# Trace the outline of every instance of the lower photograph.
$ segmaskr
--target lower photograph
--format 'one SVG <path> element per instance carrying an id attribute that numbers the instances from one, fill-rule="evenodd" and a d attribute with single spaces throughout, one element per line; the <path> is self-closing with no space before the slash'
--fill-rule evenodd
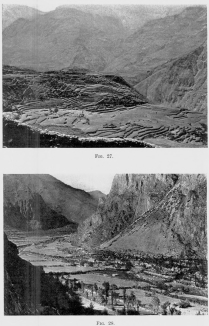
<path id="1" fill-rule="evenodd" d="M 207 177 L 202 174 L 59 174 L 54 175 L 40 174 L 5 174 L 3 179 L 4 233 L 4 315 L 208 315 L 207 212 Z"/>

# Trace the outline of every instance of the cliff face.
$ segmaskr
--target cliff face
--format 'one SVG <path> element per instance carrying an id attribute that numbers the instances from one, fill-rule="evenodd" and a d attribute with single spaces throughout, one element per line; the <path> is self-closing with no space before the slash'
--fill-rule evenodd
<path id="1" fill-rule="evenodd" d="M 43 274 L 42 268 L 32 266 L 31 264 L 21 259 L 18 255 L 18 251 L 16 245 L 9 241 L 8 240 L 6 235 L 4 235 L 4 313 L 7 315 L 16 315 L 27 314 L 31 311 L 35 312 L 37 307 L 40 302 L 40 283 L 39 283 L 42 272 Z M 36 298 L 35 292 L 38 296 Z"/>
<path id="2" fill-rule="evenodd" d="M 153 254 L 162 254 L 172 256 L 196 256 L 205 258 L 207 248 L 206 205 L 206 178 L 202 175 L 119 175 L 114 178 L 111 191 L 106 200 L 98 209 L 97 214 L 90 220 L 85 220 L 85 227 L 89 223 L 85 230 L 82 241 L 95 245 L 102 244 L 102 248 L 107 248 L 113 250 L 136 250 L 142 252 Z"/>
<path id="3" fill-rule="evenodd" d="M 96 209 L 98 200 L 94 198 L 89 194 L 82 190 L 76 189 L 66 185 L 65 184 L 49 175 L 31 175 L 22 174 L 20 175 L 4 175 L 4 221 L 6 225 L 25 230 L 46 229 L 62 227 L 70 223 L 77 224 L 94 213 Z"/>
<path id="4" fill-rule="evenodd" d="M 138 215 L 142 214 L 151 208 L 160 201 L 171 188 L 175 181 L 175 175 L 143 175 L 126 174 L 122 175 L 115 175 L 110 192 L 106 199 L 107 200 L 100 201 L 96 214 L 95 214 L 84 222 L 79 229 L 80 233 L 82 236 L 82 240 L 89 241 L 94 245 L 110 239 L 126 228 L 128 226 L 136 219 Z M 93 231 L 93 237 L 89 236 Z"/>
<path id="5" fill-rule="evenodd" d="M 188 54 L 183 56 L 176 60 L 173 60 L 153 70 L 149 77 L 148 77 L 134 87 L 151 101 L 157 103 L 167 103 L 190 110 L 202 112 L 206 112 L 207 108 L 207 45 L 206 42 L 195 50 Z"/>

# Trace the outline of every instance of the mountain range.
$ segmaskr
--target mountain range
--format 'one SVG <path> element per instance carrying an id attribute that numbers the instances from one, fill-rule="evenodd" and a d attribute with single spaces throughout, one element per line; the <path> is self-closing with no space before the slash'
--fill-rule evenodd
<path id="1" fill-rule="evenodd" d="M 24 19 L 29 20 L 36 19 L 37 16 L 43 14 L 45 14 L 44 13 L 34 8 L 22 5 L 15 5 L 7 4 L 3 4 L 2 7 L 2 28 L 3 30 L 10 25 L 15 21 L 19 19 Z"/>
<path id="2" fill-rule="evenodd" d="M 77 189 L 69 186 L 49 175 L 25 174 L 20 175 L 4 175 L 4 221 L 5 225 L 24 230 L 37 230 L 42 229 L 44 230 L 58 228 L 68 225 L 78 225 L 83 220 L 90 216 L 95 212 L 98 202 L 98 198 L 80 189 Z"/>
<path id="3" fill-rule="evenodd" d="M 50 12 L 44 14 L 38 13 L 25 18 L 26 7 L 23 7 L 23 14 L 15 15 L 16 19 L 12 22 L 6 15 L 7 11 L 3 9 L 3 18 L 7 26 L 3 31 L 3 60 L 4 64 L 41 70 L 52 69 L 58 69 L 66 67 L 81 67 L 96 71 L 102 71 L 132 76 L 139 75 L 143 78 L 149 70 L 165 62 L 185 54 L 201 45 L 207 38 L 207 20 L 206 7 L 189 7 L 127 6 L 110 7 L 102 6 L 83 6 L 65 7 L 61 6 Z M 13 6 L 10 11 L 17 10 Z"/>
<path id="4" fill-rule="evenodd" d="M 49 175 L 4 175 L 4 222 L 5 226 L 25 231 L 55 229 L 75 223 L 76 227 L 72 236 L 72 241 L 82 246 L 119 251 L 133 251 L 145 253 L 152 255 L 179 256 L 206 258 L 207 253 L 206 198 L 206 179 L 205 175 L 157 174 L 142 175 L 138 174 L 121 174 L 114 177 L 110 193 L 106 196 L 99 191 L 89 193 L 66 185 Z"/>
<path id="5" fill-rule="evenodd" d="M 206 6 L 90 6 L 61 6 L 52 11 L 45 13 L 34 11 L 26 19 L 27 7 L 18 7 L 12 6 L 3 10 L 4 27 L 3 32 L 3 79 L 4 111 L 9 112 L 4 114 L 4 147 L 70 147 L 75 146 L 71 137 L 78 137 L 78 146 L 87 146 L 87 138 L 105 142 L 110 140 L 114 144 L 118 138 L 123 142 L 131 140 L 136 141 L 139 147 L 203 147 L 207 145 L 207 13 Z M 30 139 L 36 139 L 35 143 L 25 140 L 24 134 L 31 133 Z M 56 133 L 55 140 L 49 133 Z M 15 138 L 12 134 L 21 136 Z"/>

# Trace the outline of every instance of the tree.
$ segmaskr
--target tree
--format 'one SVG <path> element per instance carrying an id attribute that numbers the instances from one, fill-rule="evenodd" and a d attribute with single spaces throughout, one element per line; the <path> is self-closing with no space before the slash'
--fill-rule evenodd
<path id="1" fill-rule="evenodd" d="M 109 291 L 110 287 L 109 282 L 105 282 L 101 285 L 103 285 L 105 292 L 106 299 L 106 303 L 107 303 L 107 299 L 109 295 Z"/>
<path id="2" fill-rule="evenodd" d="M 159 298 L 156 296 L 154 296 L 151 301 L 151 304 L 153 308 L 154 313 L 157 314 L 159 310 L 160 302 Z"/>
<path id="3" fill-rule="evenodd" d="M 123 299 L 125 305 L 126 302 L 126 288 L 124 288 L 123 291 Z"/>
<path id="4" fill-rule="evenodd" d="M 111 305 L 113 306 L 114 292 L 111 288 Z"/>
<path id="5" fill-rule="evenodd" d="M 96 283 L 95 282 L 93 286 L 96 293 L 97 296 L 98 291 L 98 287 Z"/>
<path id="6" fill-rule="evenodd" d="M 134 306 L 136 303 L 136 296 L 133 291 L 131 291 L 130 296 L 129 298 L 132 305 Z"/>
<path id="7" fill-rule="evenodd" d="M 125 266 L 126 270 L 130 270 L 133 266 L 130 260 L 127 260 Z"/>
<path id="8" fill-rule="evenodd" d="M 85 282 L 81 281 L 81 291 L 84 292 L 84 283 Z"/>
<path id="9" fill-rule="evenodd" d="M 91 294 L 93 298 L 93 293 L 94 287 L 95 286 L 91 285 Z"/>
<path id="10" fill-rule="evenodd" d="M 104 303 L 105 301 L 104 294 L 103 296 L 103 291 L 100 287 L 98 290 L 98 296 L 101 303 Z"/>

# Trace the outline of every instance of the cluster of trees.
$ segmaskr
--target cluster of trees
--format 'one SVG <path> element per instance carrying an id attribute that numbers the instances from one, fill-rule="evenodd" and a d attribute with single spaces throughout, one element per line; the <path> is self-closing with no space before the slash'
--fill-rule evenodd
<path id="1" fill-rule="evenodd" d="M 80 289 L 80 290 L 86 297 L 87 298 L 92 300 L 93 301 L 98 301 L 100 304 L 111 305 L 112 309 L 114 309 L 114 306 L 117 305 L 118 301 L 120 297 L 119 292 L 117 292 L 118 288 L 115 284 L 109 284 L 109 282 L 103 282 L 102 287 L 100 287 L 95 283 L 86 285 L 83 281 L 79 282 L 75 282 L 75 279 L 71 281 L 69 286 L 76 290 Z M 123 292 L 123 304 L 125 308 L 126 312 L 127 310 L 129 311 L 133 310 L 138 311 L 141 302 L 136 297 L 133 290 L 128 296 L 126 289 L 124 287 Z"/>

